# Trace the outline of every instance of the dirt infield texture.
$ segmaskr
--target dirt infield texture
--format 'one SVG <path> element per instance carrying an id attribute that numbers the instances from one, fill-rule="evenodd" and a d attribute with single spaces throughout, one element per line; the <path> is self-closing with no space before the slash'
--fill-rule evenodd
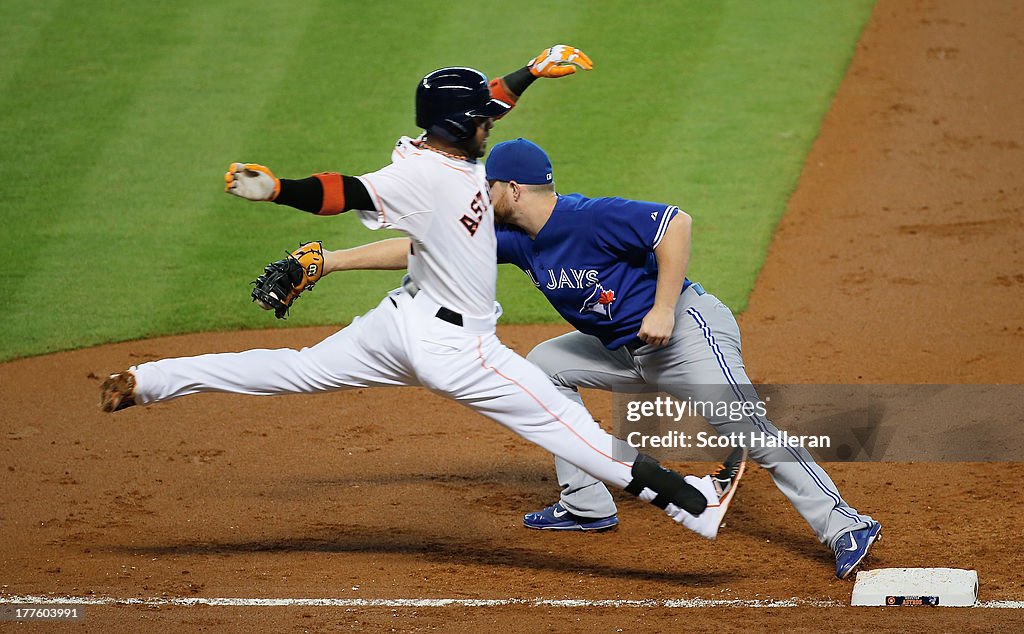
<path id="1" fill-rule="evenodd" d="M 523 530 L 520 515 L 553 501 L 557 487 L 547 454 L 464 409 L 414 388 L 266 399 L 210 394 L 107 416 L 95 409 L 100 375 L 147 359 L 258 347 L 298 347 L 319 341 L 331 328 L 170 337 L 21 360 L 0 366 L 4 504 L 0 513 L 3 594 L 140 597 L 528 598 L 565 599 L 787 599 L 848 602 L 853 582 L 833 578 L 832 558 L 758 467 L 750 469 L 716 543 L 705 542 L 634 501 L 621 497 L 621 529 L 605 535 L 552 535 Z M 742 321 L 746 363 L 754 380 L 765 382 L 1022 382 L 1024 350 L 1024 177 L 1024 85 L 1009 76 L 1024 58 L 1024 6 L 1017 2 L 940 0 L 893 2 L 879 2 L 809 159 Z M 910 610 L 831 608 L 310 608 L 128 607 L 90 607 L 86 629 L 247 630 L 389 629 L 655 631 L 681 628 L 725 632 L 785 628 L 791 631 L 852 630 L 1021 631 L 1022 610 Z M 859 464 L 826 465 L 849 501 L 884 522 L 886 538 L 875 547 L 867 567 L 948 566 L 978 569 L 983 600 L 1024 600 L 1018 540 L 1024 529 L 1023 463 Z M 566 327 L 502 327 L 502 340 L 521 352 Z M 599 419 L 610 410 L 607 394 L 587 393 L 586 400 Z"/>

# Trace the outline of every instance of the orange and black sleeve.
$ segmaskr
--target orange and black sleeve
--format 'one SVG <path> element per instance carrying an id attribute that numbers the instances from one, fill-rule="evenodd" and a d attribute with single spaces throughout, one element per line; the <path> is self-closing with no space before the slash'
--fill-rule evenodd
<path id="1" fill-rule="evenodd" d="M 375 208 L 365 186 L 357 178 L 329 172 L 316 174 L 307 178 L 294 180 L 290 179 L 280 179 L 281 186 L 280 191 L 274 202 L 319 215 L 334 215 L 350 209 L 360 209 L 371 210 Z"/>
<path id="2" fill-rule="evenodd" d="M 514 107 L 523 93 L 536 79 L 529 70 L 528 67 L 523 67 L 504 76 L 490 80 L 489 85 L 492 98 L 502 101 Z"/>

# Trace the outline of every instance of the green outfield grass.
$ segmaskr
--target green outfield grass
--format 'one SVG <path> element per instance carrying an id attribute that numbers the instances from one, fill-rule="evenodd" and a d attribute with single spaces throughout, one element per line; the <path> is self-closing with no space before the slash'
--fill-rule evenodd
<path id="1" fill-rule="evenodd" d="M 264 265 L 301 241 L 321 239 L 332 249 L 386 237 L 363 229 L 354 217 L 319 218 L 270 204 L 251 204 L 222 194 L 222 175 L 231 160 L 264 162 L 282 176 L 300 177 L 327 170 L 359 174 L 385 165 L 398 135 L 416 133 L 412 118 L 413 87 L 425 72 L 444 65 L 471 65 L 493 76 L 514 69 L 547 45 L 564 41 L 582 47 L 596 61 L 593 73 L 533 85 L 517 110 L 497 125 L 491 144 L 520 135 L 533 139 L 551 152 L 559 189 L 677 203 L 696 219 L 692 275 L 734 308 L 742 311 L 775 226 L 873 4 L 872 0 L 625 2 L 549 3 L 296 2 L 70 2 L 7 0 L 0 4 L 0 35 L 5 59 L 0 68 L 0 209 L 3 268 L 0 295 L 5 298 L 0 359 L 168 333 L 346 322 L 377 303 L 382 292 L 398 284 L 399 272 L 339 274 L 326 279 L 282 323 L 250 304 L 248 283 Z M 557 321 L 557 316 L 518 270 L 502 267 L 499 294 L 507 322 Z"/>

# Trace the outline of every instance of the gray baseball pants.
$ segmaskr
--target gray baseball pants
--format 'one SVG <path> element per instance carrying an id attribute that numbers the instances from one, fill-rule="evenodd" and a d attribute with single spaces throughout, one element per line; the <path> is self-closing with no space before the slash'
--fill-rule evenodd
<path id="1" fill-rule="evenodd" d="M 570 398 L 582 404 L 577 387 L 610 390 L 616 386 L 653 385 L 677 399 L 698 401 L 745 400 L 756 404 L 758 397 L 745 372 L 742 359 L 739 328 L 729 308 L 698 285 L 691 285 L 680 297 L 676 310 L 675 328 L 669 344 L 663 347 L 645 346 L 631 350 L 626 347 L 608 351 L 598 338 L 577 331 L 540 343 L 526 358 L 546 372 L 560 391 Z M 870 517 L 859 513 L 844 501 L 833 481 L 803 447 L 751 447 L 750 458 L 770 473 L 775 484 L 812 528 L 820 542 L 831 545 L 843 533 L 867 527 L 874 522 Z M 567 510 L 581 517 L 605 517 L 616 513 L 615 503 L 604 484 L 566 461 L 555 458 L 556 471 L 561 489 L 561 503 Z M 739 421 L 711 416 L 707 420 L 720 434 L 743 433 L 748 437 L 756 430 L 772 436 L 779 430 L 767 419 L 756 414 Z"/>

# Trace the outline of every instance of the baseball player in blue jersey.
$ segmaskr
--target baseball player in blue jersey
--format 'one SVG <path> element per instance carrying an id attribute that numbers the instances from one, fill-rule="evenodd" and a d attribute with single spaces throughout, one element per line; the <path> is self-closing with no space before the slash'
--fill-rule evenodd
<path id="1" fill-rule="evenodd" d="M 545 371 L 562 394 L 582 404 L 577 388 L 612 389 L 613 385 L 652 384 L 680 400 L 757 402 L 758 397 L 743 368 L 738 325 L 728 307 L 685 276 L 689 257 L 691 218 L 673 205 L 613 198 L 588 198 L 580 194 L 556 195 L 551 164 L 544 150 L 529 141 L 520 138 L 495 145 L 485 165 L 495 212 L 498 262 L 511 263 L 523 269 L 551 304 L 577 331 L 540 343 L 527 357 Z M 836 577 L 845 578 L 862 561 L 872 543 L 880 537 L 881 524 L 846 504 L 833 481 L 804 448 L 784 447 L 750 447 L 750 456 L 770 473 L 775 483 L 812 528 L 821 542 L 830 545 L 836 554 Z M 562 490 L 558 503 L 524 517 L 526 527 L 555 530 L 594 530 L 617 525 L 615 502 L 603 483 L 556 456 L 556 470 Z M 720 433 L 780 433 L 770 420 L 755 414 L 740 422 L 712 415 L 707 420 Z"/>

